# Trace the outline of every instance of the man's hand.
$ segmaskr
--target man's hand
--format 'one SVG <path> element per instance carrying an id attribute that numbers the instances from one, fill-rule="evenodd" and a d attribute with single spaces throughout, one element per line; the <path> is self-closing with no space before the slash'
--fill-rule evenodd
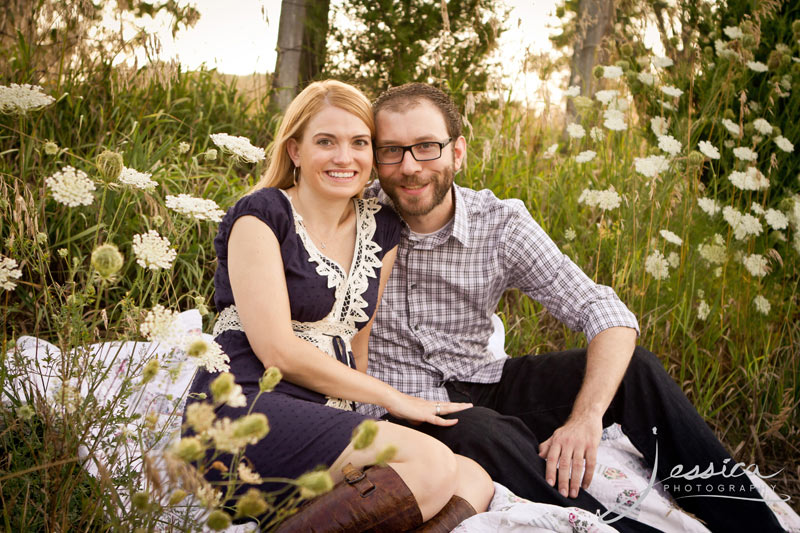
<path id="1" fill-rule="evenodd" d="M 558 488 L 561 495 L 577 498 L 579 487 L 587 489 L 591 482 L 596 462 L 597 451 L 602 434 L 602 418 L 595 416 L 570 417 L 564 425 L 556 430 L 551 437 L 541 443 L 539 455 L 547 460 L 546 469 L 546 480 L 551 486 L 555 486 L 557 474 Z M 583 481 L 581 486 L 581 477 Z"/>

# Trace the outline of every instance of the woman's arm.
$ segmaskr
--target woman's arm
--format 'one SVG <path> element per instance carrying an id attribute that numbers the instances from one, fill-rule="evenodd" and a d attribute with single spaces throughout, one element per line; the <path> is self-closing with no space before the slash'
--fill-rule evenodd
<path id="1" fill-rule="evenodd" d="M 377 315 L 377 310 L 382 298 L 383 293 L 393 266 L 397 252 L 397 246 L 385 253 L 383 259 L 376 306 L 372 316 L 369 321 L 352 339 L 351 345 L 354 356 L 357 370 L 366 373 L 368 364 L 368 343 L 372 325 Z"/>
<path id="2" fill-rule="evenodd" d="M 295 336 L 292 330 L 289 300 L 279 243 L 270 228 L 254 216 L 243 216 L 234 223 L 228 242 L 228 264 L 230 281 L 239 316 L 251 347 L 265 367 L 277 366 L 286 380 L 326 395 L 364 403 L 371 403 L 382 406 L 395 416 L 440 425 L 450 425 L 455 422 L 435 416 L 434 403 L 403 394 L 392 387 L 366 374 L 350 368 L 324 353 L 310 343 Z M 471 404 L 441 403 L 440 414 L 447 414 L 467 408 Z"/>

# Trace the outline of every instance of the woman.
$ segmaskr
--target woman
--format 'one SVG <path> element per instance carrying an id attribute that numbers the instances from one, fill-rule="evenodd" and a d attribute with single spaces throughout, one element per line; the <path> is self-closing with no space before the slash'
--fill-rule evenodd
<path id="1" fill-rule="evenodd" d="M 284 523 L 285 530 L 408 530 L 432 518 L 459 521 L 473 512 L 486 510 L 494 488 L 487 474 L 473 461 L 453 454 L 441 443 L 413 430 L 382 421 L 372 448 L 356 450 L 350 442 L 353 429 L 367 418 L 352 410 L 352 402 L 374 403 L 385 407 L 391 414 L 414 421 L 445 425 L 456 423 L 437 416 L 457 412 L 470 404 L 436 403 L 408 396 L 366 374 L 368 337 L 375 310 L 395 258 L 401 223 L 392 210 L 359 198 L 372 170 L 374 124 L 369 100 L 354 87 L 330 80 L 311 84 L 289 106 L 274 143 L 268 169 L 256 187 L 227 212 L 214 242 L 219 262 L 215 277 L 215 304 L 221 312 L 213 333 L 231 360 L 231 370 L 248 400 L 248 408 L 219 407 L 217 415 L 236 418 L 245 414 L 258 393 L 258 381 L 267 366 L 277 366 L 285 378 L 272 393 L 260 395 L 253 410 L 269 417 L 271 432 L 244 454 L 261 477 L 295 478 L 323 463 L 337 482 L 342 480 L 344 466 L 365 467 L 375 460 L 376 451 L 393 444 L 398 452 L 386 467 L 371 467 L 367 472 L 368 485 L 349 469 L 349 483 L 342 483 Z M 215 375 L 202 371 L 195 379 L 190 392 L 206 392 Z"/>

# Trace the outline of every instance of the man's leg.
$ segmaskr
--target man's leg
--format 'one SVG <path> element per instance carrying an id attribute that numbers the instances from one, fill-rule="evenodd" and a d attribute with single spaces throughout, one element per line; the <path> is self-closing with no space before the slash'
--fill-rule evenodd
<path id="1" fill-rule="evenodd" d="M 545 461 L 538 456 L 538 440 L 532 431 L 518 418 L 504 415 L 483 407 L 474 407 L 445 417 L 458 419 L 459 423 L 450 427 L 435 426 L 430 424 L 412 425 L 404 421 L 390 417 L 390 421 L 408 426 L 428 434 L 447 444 L 453 452 L 469 457 L 481 464 L 493 479 L 507 487 L 516 494 L 535 502 L 546 503 L 564 507 L 573 506 L 595 513 L 603 513 L 607 510 L 587 492 L 580 490 L 577 498 L 571 499 L 564 497 L 554 488 L 545 482 Z M 659 530 L 626 518 L 610 524 L 622 532 L 654 532 Z M 465 401 L 455 391 L 451 391 L 452 401 Z"/>
<path id="2" fill-rule="evenodd" d="M 706 522 L 712 531 L 782 531 L 774 515 L 765 503 L 739 498 L 759 498 L 758 492 L 744 474 L 728 477 L 719 473 L 723 468 L 729 476 L 733 466 L 733 460 L 654 354 L 642 348 L 637 348 L 620 387 L 603 419 L 604 426 L 619 422 L 625 433 L 651 466 L 655 463 L 656 441 L 658 445 L 657 477 L 666 485 L 681 483 L 681 494 L 676 494 L 677 503 Z M 549 437 L 568 417 L 584 376 L 586 350 L 570 351 L 511 359 L 506 364 L 501 381 L 495 386 L 455 383 L 472 401 L 520 419 L 543 440 Z M 674 467 L 682 465 L 684 474 L 696 466 L 704 473 L 711 464 L 716 475 L 703 479 L 669 478 Z M 693 484 L 694 494 L 686 493 L 688 483 Z"/>

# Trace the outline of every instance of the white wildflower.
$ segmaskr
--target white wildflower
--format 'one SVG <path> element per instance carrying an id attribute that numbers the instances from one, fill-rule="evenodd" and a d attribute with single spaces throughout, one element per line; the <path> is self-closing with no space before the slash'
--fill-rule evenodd
<path id="1" fill-rule="evenodd" d="M 778 147 L 782 150 L 786 152 L 793 152 L 795 146 L 785 137 L 781 135 L 775 137 L 774 141 Z"/>
<path id="2" fill-rule="evenodd" d="M 651 73 L 645 72 L 640 72 L 637 76 L 638 80 L 645 85 L 652 86 L 655 81 L 655 77 Z"/>
<path id="3" fill-rule="evenodd" d="M 667 256 L 667 261 L 671 268 L 675 269 L 676 268 L 680 265 L 680 257 L 677 253 L 673 251 Z"/>
<path id="4" fill-rule="evenodd" d="M 740 135 L 740 129 L 739 125 L 727 118 L 723 118 L 721 122 L 724 127 L 732 134 L 736 136 Z"/>
<path id="5" fill-rule="evenodd" d="M 669 154 L 674 156 L 678 154 L 681 150 L 682 144 L 670 135 L 662 135 L 658 137 L 658 145 L 660 149 Z"/>
<path id="6" fill-rule="evenodd" d="M 177 149 L 177 150 L 179 154 L 183 154 L 187 153 L 190 149 L 190 147 L 189 143 L 183 141 L 178 144 Z"/>
<path id="7" fill-rule="evenodd" d="M 89 179 L 86 173 L 81 170 L 77 170 L 70 166 L 64 166 L 62 170 L 45 179 L 45 182 L 57 202 L 70 207 L 75 207 L 81 205 L 90 205 L 94 199 L 92 192 L 96 187 L 94 183 Z"/>
<path id="8" fill-rule="evenodd" d="M 680 89 L 669 85 L 665 85 L 660 88 L 662 93 L 668 96 L 676 98 L 680 97 L 684 92 Z"/>
<path id="9" fill-rule="evenodd" d="M 766 298 L 761 295 L 757 295 L 753 301 L 755 307 L 757 311 L 765 315 L 769 314 L 771 307 L 770 302 Z"/>
<path id="10" fill-rule="evenodd" d="M 168 344 L 176 344 L 180 343 L 182 336 L 180 324 L 178 317 L 178 312 L 170 310 L 157 303 L 146 315 L 144 320 L 140 326 L 139 331 L 148 341 L 155 342 L 160 342 Z"/>
<path id="11" fill-rule="evenodd" d="M 726 206 L 723 210 L 723 217 L 727 223 L 731 226 L 734 232 L 734 238 L 737 240 L 743 240 L 751 235 L 755 236 L 760 235 L 763 231 L 763 227 L 760 221 L 755 217 L 749 214 L 743 214 L 731 206 Z"/>
<path id="12" fill-rule="evenodd" d="M 629 101 L 624 98 L 616 98 L 610 102 L 608 108 L 613 109 L 624 112 L 628 110 L 630 107 Z"/>
<path id="13" fill-rule="evenodd" d="M 715 47 L 715 51 L 718 56 L 722 58 L 734 59 L 738 57 L 737 52 L 728 48 L 728 44 L 720 39 L 716 39 L 714 43 Z"/>
<path id="14" fill-rule="evenodd" d="M 556 143 L 557 144 L 553 144 L 546 149 L 543 155 L 544 158 L 547 159 L 553 158 L 558 148 L 558 144 Z"/>
<path id="15" fill-rule="evenodd" d="M 682 245 L 683 241 L 679 236 L 672 232 L 668 230 L 660 230 L 660 235 L 667 241 L 673 244 Z"/>
<path id="16" fill-rule="evenodd" d="M 762 206 L 754 202 L 753 201 L 750 211 L 758 215 L 763 215 L 766 213 L 765 212 Z"/>
<path id="17" fill-rule="evenodd" d="M 20 278 L 22 274 L 21 270 L 17 268 L 18 265 L 16 260 L 0 255 L 0 288 L 10 291 L 14 290 L 17 284 L 10 280 Z"/>
<path id="18" fill-rule="evenodd" d="M 265 152 L 263 148 L 253 146 L 247 138 L 242 136 L 234 136 L 224 133 L 217 133 L 210 136 L 213 142 L 220 148 L 227 152 L 231 153 L 245 162 L 254 163 L 261 161 L 265 158 Z"/>
<path id="19" fill-rule="evenodd" d="M 39 86 L 26 84 L 20 85 L 12 82 L 9 87 L 0 85 L 0 112 L 5 113 L 23 114 L 29 111 L 47 106 L 55 102 L 55 98 L 43 93 L 43 88 Z"/>
<path id="20" fill-rule="evenodd" d="M 574 158 L 577 163 L 583 163 L 588 162 L 595 158 L 596 152 L 591 150 L 587 150 L 580 153 Z"/>
<path id="21" fill-rule="evenodd" d="M 565 92 L 566 96 L 571 97 L 575 97 L 579 95 L 580 95 L 581 90 L 579 86 L 575 85 L 573 85 L 568 88 Z"/>
<path id="22" fill-rule="evenodd" d="M 668 57 L 661 57 L 657 56 L 653 58 L 653 65 L 657 68 L 666 68 L 671 66 L 674 64 L 672 59 Z"/>
<path id="23" fill-rule="evenodd" d="M 760 143 L 763 139 L 763 137 L 759 135 L 753 135 L 752 138 L 753 143 L 756 144 Z"/>
<path id="24" fill-rule="evenodd" d="M 710 216 L 712 216 L 719 212 L 721 208 L 718 204 L 713 198 L 702 197 L 698 199 L 698 204 L 701 209 Z"/>
<path id="25" fill-rule="evenodd" d="M 156 230 L 150 230 L 146 233 L 133 235 L 133 252 L 137 259 L 137 264 L 144 268 L 148 268 L 152 270 L 165 269 L 169 269 L 177 254 L 175 250 L 171 248 L 169 240 L 160 236 Z"/>
<path id="26" fill-rule="evenodd" d="M 766 72 L 768 69 L 767 65 L 759 61 L 748 61 L 746 64 L 749 69 L 755 72 L 760 72 L 758 73 Z"/>
<path id="27" fill-rule="evenodd" d="M 222 350 L 221 346 L 213 340 L 208 340 L 202 335 L 196 334 L 187 336 L 184 340 L 183 344 L 183 348 L 189 359 L 199 366 L 205 367 L 208 371 L 213 373 L 229 371 L 229 365 L 230 359 Z M 233 400 L 237 405 L 229 404 L 233 406 L 244 406 L 242 399 L 237 397 Z M 239 393 L 241 394 L 241 388 L 237 385 Z"/>
<path id="28" fill-rule="evenodd" d="M 665 171 L 669 168 L 669 161 L 664 156 L 658 155 L 652 155 L 644 158 L 635 158 L 634 163 L 636 171 L 648 177 L 652 178 Z"/>
<path id="29" fill-rule="evenodd" d="M 727 259 L 726 248 L 720 234 L 716 234 L 711 244 L 700 244 L 698 247 L 698 251 L 701 257 L 710 264 L 724 264 Z"/>
<path id="30" fill-rule="evenodd" d="M 605 135 L 602 129 L 598 127 L 592 127 L 589 133 L 590 137 L 595 141 L 597 142 L 601 142 L 605 139 Z"/>
<path id="31" fill-rule="evenodd" d="M 603 104 L 607 104 L 617 97 L 619 91 L 611 89 L 612 90 L 600 90 L 595 93 L 595 98 Z"/>
<path id="32" fill-rule="evenodd" d="M 577 236 L 575 230 L 571 227 L 566 230 L 565 231 L 564 236 L 567 241 L 573 241 L 576 237 Z"/>
<path id="33" fill-rule="evenodd" d="M 124 166 L 119 175 L 118 179 L 121 183 L 135 187 L 144 190 L 153 190 L 158 184 L 157 182 L 151 179 L 152 173 L 140 172 Z"/>
<path id="34" fill-rule="evenodd" d="M 578 139 L 584 137 L 586 133 L 584 128 L 580 124 L 572 123 L 566 126 L 566 130 L 568 134 L 571 138 Z"/>
<path id="35" fill-rule="evenodd" d="M 788 226 L 788 217 L 783 213 L 777 210 L 771 208 L 766 211 L 765 218 L 766 222 L 772 229 L 777 230 L 786 229 Z"/>
<path id="36" fill-rule="evenodd" d="M 751 254 L 742 258 L 742 262 L 750 274 L 755 277 L 764 277 L 769 273 L 769 269 L 767 259 L 763 256 L 759 254 Z"/>
<path id="37" fill-rule="evenodd" d="M 224 452 L 237 453 L 249 445 L 258 443 L 269 431 L 267 417 L 259 412 L 241 417 L 232 422 L 229 418 L 218 419 L 207 431 L 207 435 L 213 442 L 217 450 Z"/>
<path id="38" fill-rule="evenodd" d="M 593 207 L 598 207 L 605 211 L 615 209 L 621 205 L 621 196 L 612 188 L 606 190 L 596 190 L 584 189 L 579 197 L 578 202 Z"/>
<path id="39" fill-rule="evenodd" d="M 675 111 L 676 108 L 670 103 L 663 100 L 659 100 L 660 107 L 662 108 L 662 112 L 665 109 L 669 111 Z"/>
<path id="40" fill-rule="evenodd" d="M 753 121 L 753 126 L 755 130 L 764 135 L 769 135 L 772 133 L 773 129 L 769 122 L 762 118 L 758 118 Z"/>
<path id="41" fill-rule="evenodd" d="M 728 178 L 731 183 L 738 188 L 744 190 L 761 190 L 769 187 L 769 182 L 762 172 L 754 167 L 748 167 L 745 172 L 737 171 L 732 171 Z"/>
<path id="42" fill-rule="evenodd" d="M 747 147 L 741 146 L 733 149 L 734 156 L 739 159 L 745 161 L 757 161 L 758 153 Z"/>
<path id="43" fill-rule="evenodd" d="M 659 250 L 655 250 L 645 259 L 645 271 L 651 275 L 657 280 L 662 280 L 669 277 L 669 265 L 663 254 Z"/>
<path id="44" fill-rule="evenodd" d="M 650 125 L 651 129 L 656 136 L 662 136 L 668 134 L 668 120 L 660 116 L 650 118 Z"/>
<path id="45" fill-rule="evenodd" d="M 603 66 L 603 78 L 610 79 L 616 79 L 622 76 L 623 72 L 622 68 L 618 66 Z"/>
<path id="46" fill-rule="evenodd" d="M 708 316 L 710 312 L 710 308 L 708 304 L 705 300 L 700 300 L 697 310 L 697 315 L 699 320 L 705 321 Z"/>
<path id="47" fill-rule="evenodd" d="M 182 214 L 193 217 L 199 220 L 210 220 L 216 222 L 220 222 L 224 213 L 213 200 L 193 197 L 182 193 L 177 196 L 169 195 L 166 196 L 166 206 Z"/>
<path id="48" fill-rule="evenodd" d="M 263 483 L 263 481 L 259 474 L 253 471 L 244 463 L 240 462 L 237 469 L 239 478 L 243 483 L 251 484 L 256 485 Z"/>
<path id="49" fill-rule="evenodd" d="M 744 35 L 741 29 L 737 26 L 728 26 L 723 29 L 723 31 L 728 38 L 732 40 L 741 39 Z"/>
<path id="50" fill-rule="evenodd" d="M 604 113 L 604 125 L 607 129 L 615 131 L 623 131 L 627 129 L 627 126 L 624 120 L 624 114 L 618 110 L 612 109 L 607 109 Z"/>
<path id="51" fill-rule="evenodd" d="M 701 152 L 707 157 L 711 159 L 720 159 L 720 153 L 718 149 L 714 145 L 707 141 L 700 141 L 698 145 Z"/>

